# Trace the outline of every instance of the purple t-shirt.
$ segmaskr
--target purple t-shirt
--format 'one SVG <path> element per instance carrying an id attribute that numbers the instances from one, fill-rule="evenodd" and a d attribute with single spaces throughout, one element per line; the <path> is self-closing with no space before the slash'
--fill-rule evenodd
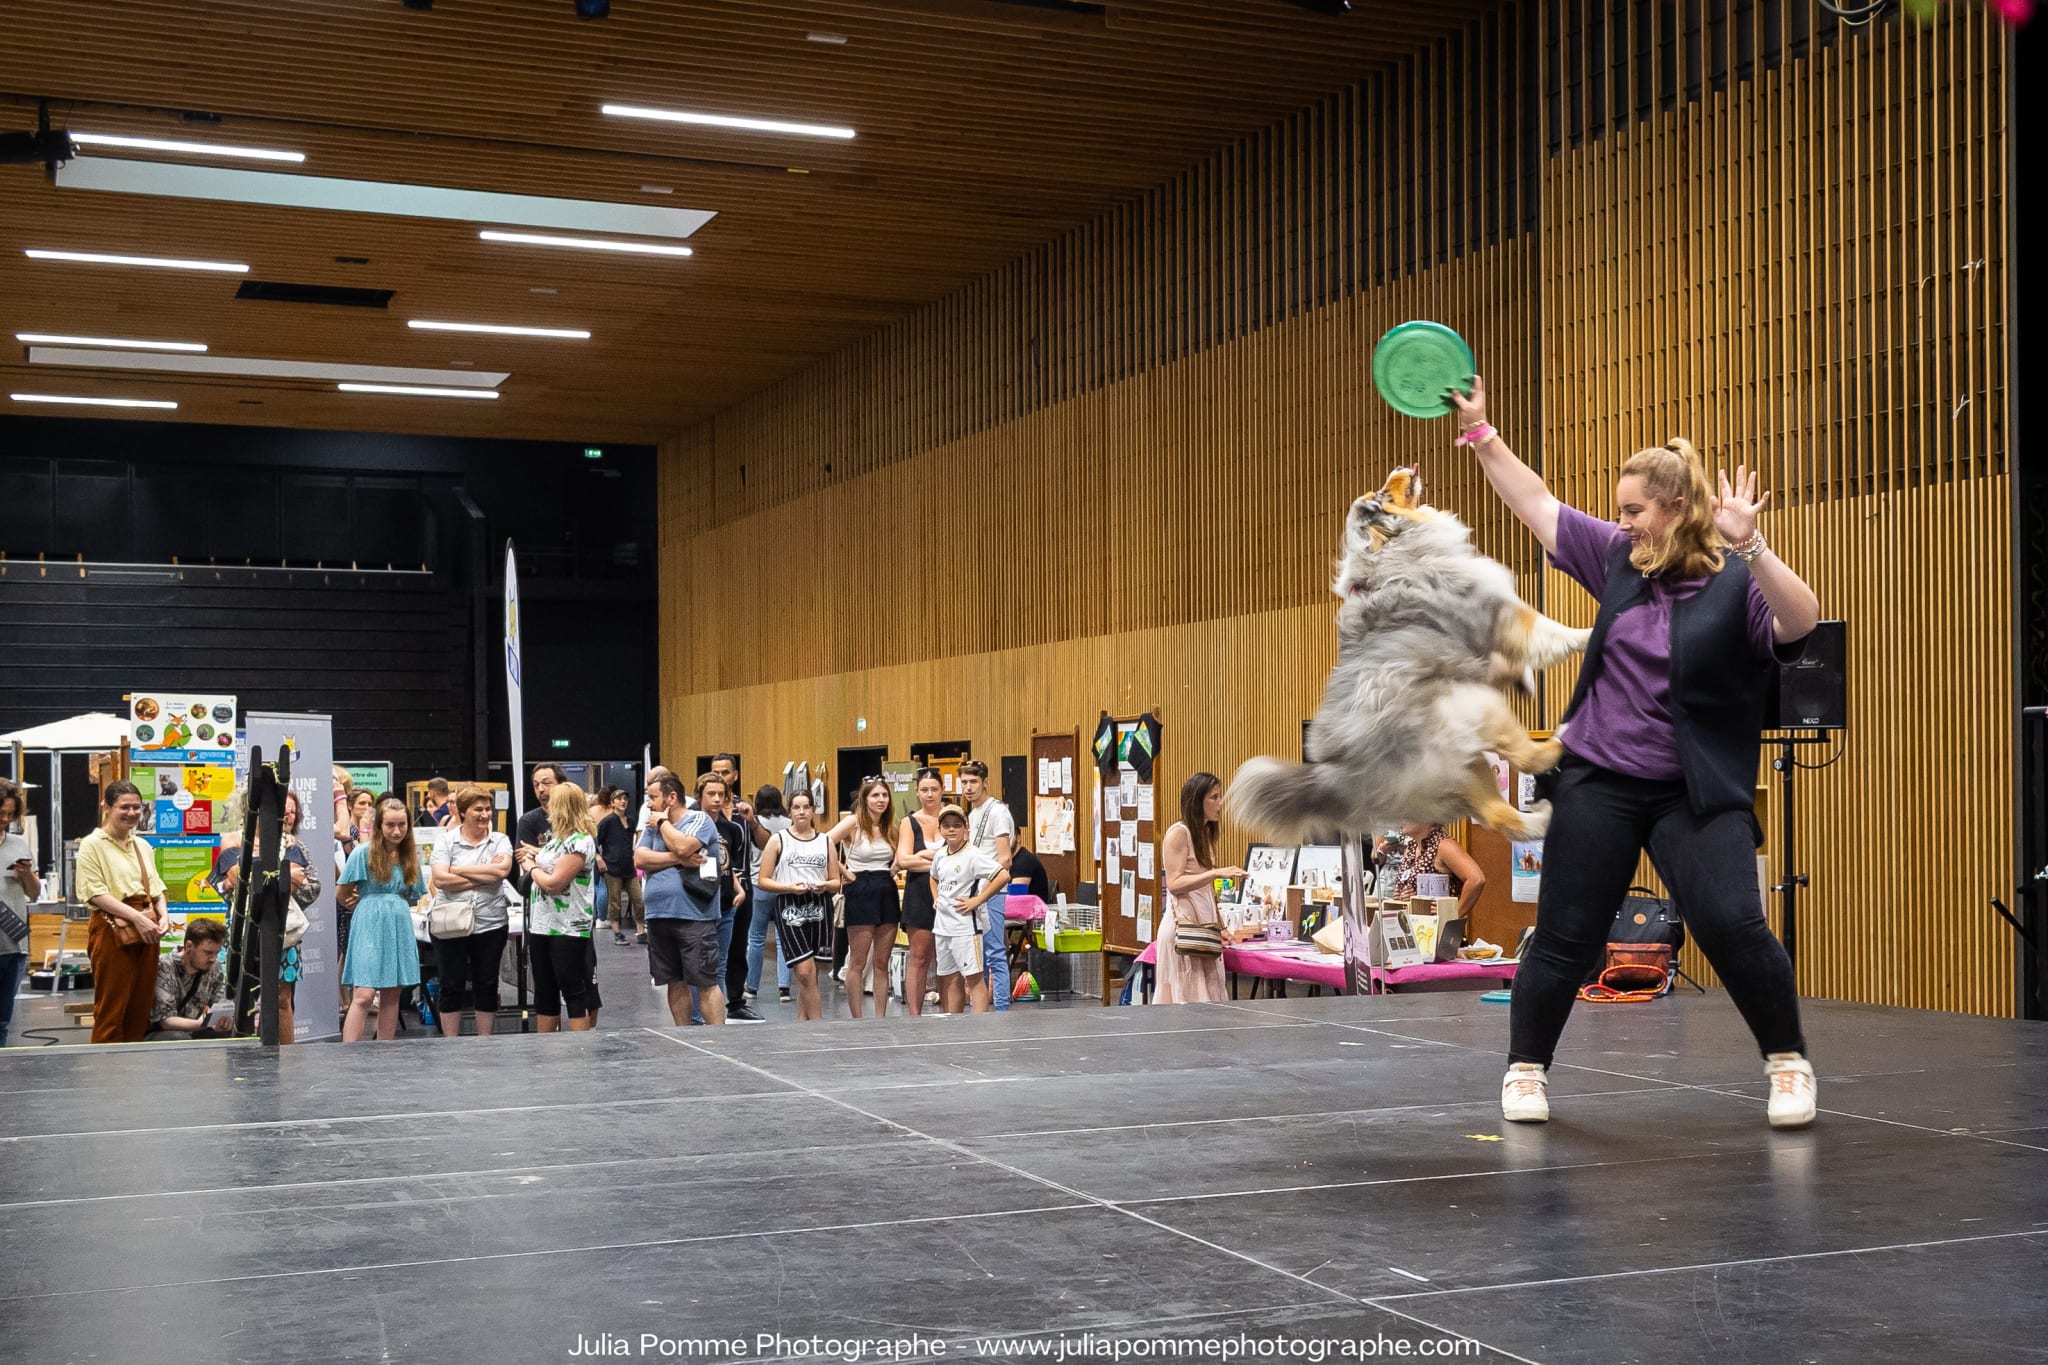
<path id="1" fill-rule="evenodd" d="M 1667 581 L 1662 576 L 1650 580 L 1646 596 L 1615 619 L 1604 642 L 1601 669 L 1581 707 L 1559 739 L 1567 750 L 1604 768 L 1646 780 L 1671 781 L 1682 777 L 1670 700 L 1670 621 L 1673 602 L 1695 595 L 1705 587 L 1706 579 Z M 1605 587 L 1610 555 L 1628 539 L 1622 529 L 1571 507 L 1559 505 L 1556 550 L 1550 562 L 1598 598 Z M 1749 636 L 1759 658 L 1774 658 L 1773 612 L 1752 578 L 1748 585 Z"/>

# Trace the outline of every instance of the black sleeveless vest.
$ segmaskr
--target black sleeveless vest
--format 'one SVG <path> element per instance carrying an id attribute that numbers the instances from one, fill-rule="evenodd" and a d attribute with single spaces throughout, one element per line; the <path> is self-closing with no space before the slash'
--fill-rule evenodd
<path id="1" fill-rule="evenodd" d="M 1753 813 L 1761 736 L 1768 691 L 1777 670 L 1772 659 L 1757 659 L 1748 632 L 1748 566 L 1732 555 L 1697 594 L 1673 602 L 1670 618 L 1670 698 L 1680 765 L 1693 811 L 1702 816 L 1734 809 Z M 1622 543 L 1611 554 L 1596 621 L 1564 722 L 1568 723 L 1583 705 L 1599 672 L 1607 635 L 1618 615 L 1646 598 L 1650 582 L 1629 562 L 1629 545 Z"/>

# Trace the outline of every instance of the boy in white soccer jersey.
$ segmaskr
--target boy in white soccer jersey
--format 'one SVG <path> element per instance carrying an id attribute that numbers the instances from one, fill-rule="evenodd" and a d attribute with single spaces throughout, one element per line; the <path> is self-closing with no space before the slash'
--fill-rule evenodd
<path id="1" fill-rule="evenodd" d="M 970 1000 L 974 1012 L 990 1012 L 993 1004 L 982 958 L 982 932 L 976 921 L 988 901 L 1005 887 L 997 859 L 969 842 L 967 816 L 957 807 L 948 807 L 939 814 L 939 826 L 945 846 L 933 859 L 931 874 L 935 908 L 934 936 L 942 1013 L 957 1015 Z"/>

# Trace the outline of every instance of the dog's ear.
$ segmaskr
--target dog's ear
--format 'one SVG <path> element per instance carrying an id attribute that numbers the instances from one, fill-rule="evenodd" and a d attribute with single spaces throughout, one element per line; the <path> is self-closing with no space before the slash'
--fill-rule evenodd
<path id="1" fill-rule="evenodd" d="M 1405 465 L 1392 470 L 1380 492 L 1379 499 L 1388 510 L 1400 512 L 1411 511 L 1419 505 L 1419 482 L 1413 469 Z"/>
<path id="2" fill-rule="evenodd" d="M 1368 527 L 1369 552 L 1378 553 L 1383 547 L 1388 539 L 1387 533 L 1376 525 Z"/>

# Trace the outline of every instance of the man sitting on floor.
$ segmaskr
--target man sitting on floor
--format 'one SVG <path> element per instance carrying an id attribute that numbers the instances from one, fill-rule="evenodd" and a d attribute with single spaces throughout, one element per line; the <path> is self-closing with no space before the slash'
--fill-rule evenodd
<path id="1" fill-rule="evenodd" d="M 152 1040 L 225 1037 L 227 1031 L 209 1026 L 209 1017 L 224 991 L 224 973 L 217 961 L 226 937 L 225 925 L 221 920 L 195 917 L 187 920 L 183 945 L 174 953 L 160 959 L 148 1038 Z"/>

